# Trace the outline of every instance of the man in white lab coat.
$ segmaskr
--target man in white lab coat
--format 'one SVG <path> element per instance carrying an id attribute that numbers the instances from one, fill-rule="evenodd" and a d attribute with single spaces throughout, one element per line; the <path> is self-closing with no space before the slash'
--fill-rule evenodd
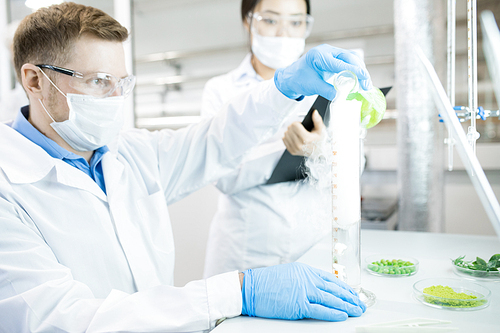
<path id="1" fill-rule="evenodd" d="M 320 94 L 332 99 L 336 92 L 321 79 L 324 74 L 350 68 L 369 85 L 369 78 L 363 66 L 338 49 L 323 46 L 311 52 L 292 66 L 278 71 L 274 81 L 267 81 L 225 106 L 225 110 L 212 119 L 178 131 L 149 132 L 142 129 L 121 132 L 123 100 L 134 87 L 135 78 L 126 72 L 122 42 L 127 38 L 127 30 L 109 16 L 97 9 L 71 3 L 64 3 L 39 10 L 22 21 L 13 41 L 16 72 L 31 101 L 9 125 L 0 124 L 0 332 L 132 332 L 201 331 L 212 329 L 220 319 L 241 315 L 289 319 L 312 318 L 335 321 L 362 314 L 366 308 L 353 290 L 329 274 L 305 265 L 290 264 L 218 275 L 208 279 L 189 283 L 183 288 L 173 288 L 174 246 L 167 206 L 233 170 L 251 148 L 274 133 L 287 115 L 281 110 L 292 110 L 305 95 Z"/>

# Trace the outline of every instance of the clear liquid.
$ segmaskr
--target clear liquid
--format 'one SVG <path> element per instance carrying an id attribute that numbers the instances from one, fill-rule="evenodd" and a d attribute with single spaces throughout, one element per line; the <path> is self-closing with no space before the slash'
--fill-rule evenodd
<path id="1" fill-rule="evenodd" d="M 360 224 L 359 222 L 344 228 L 334 227 L 332 230 L 332 271 L 337 277 L 354 288 L 358 288 L 361 284 L 360 277 L 361 273 L 360 260 Z"/>

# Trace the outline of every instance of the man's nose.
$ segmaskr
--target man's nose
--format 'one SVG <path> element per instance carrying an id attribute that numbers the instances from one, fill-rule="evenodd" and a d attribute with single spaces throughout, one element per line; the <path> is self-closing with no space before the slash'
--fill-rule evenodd
<path id="1" fill-rule="evenodd" d="M 123 92 L 123 88 L 122 86 L 118 86 L 113 92 L 110 96 L 110 97 L 121 96 L 122 96 Z"/>

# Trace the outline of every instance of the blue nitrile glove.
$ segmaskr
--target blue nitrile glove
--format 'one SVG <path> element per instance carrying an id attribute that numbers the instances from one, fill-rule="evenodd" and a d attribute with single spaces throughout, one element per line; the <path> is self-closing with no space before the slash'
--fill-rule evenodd
<path id="1" fill-rule="evenodd" d="M 329 100 L 335 99 L 336 92 L 333 86 L 325 81 L 334 74 L 345 70 L 349 70 L 355 73 L 359 79 L 360 85 L 364 90 L 370 90 L 372 87 L 371 79 L 363 61 L 354 53 L 350 51 L 323 44 L 310 50 L 298 60 L 288 67 L 277 69 L 274 76 L 274 82 L 279 91 L 289 98 L 300 100 L 302 96 L 319 95 Z"/>
<path id="2" fill-rule="evenodd" d="M 355 292 L 346 284 L 338 279 L 334 275 L 301 263 L 291 263 L 280 265 L 243 271 L 244 277 L 242 289 L 242 297 L 243 301 L 242 314 L 250 316 L 293 320 L 305 318 L 310 318 L 329 321 L 344 321 L 350 316 L 360 316 L 367 308 Z"/>

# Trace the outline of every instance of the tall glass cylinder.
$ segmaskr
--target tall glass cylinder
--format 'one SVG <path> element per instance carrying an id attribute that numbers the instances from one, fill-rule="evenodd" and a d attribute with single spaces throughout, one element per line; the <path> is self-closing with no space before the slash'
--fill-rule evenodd
<path id="1" fill-rule="evenodd" d="M 330 105 L 330 119 L 328 129 L 331 145 L 331 204 L 332 226 L 332 271 L 340 279 L 347 283 L 357 291 L 368 306 L 375 302 L 375 294 L 361 290 L 360 224 L 361 220 L 360 174 L 360 118 L 362 102 L 356 99 L 348 100 L 348 94 L 358 91 L 358 80 L 354 73 L 348 71 L 344 71 L 334 76 L 334 86 L 337 91 L 337 95 Z"/>

